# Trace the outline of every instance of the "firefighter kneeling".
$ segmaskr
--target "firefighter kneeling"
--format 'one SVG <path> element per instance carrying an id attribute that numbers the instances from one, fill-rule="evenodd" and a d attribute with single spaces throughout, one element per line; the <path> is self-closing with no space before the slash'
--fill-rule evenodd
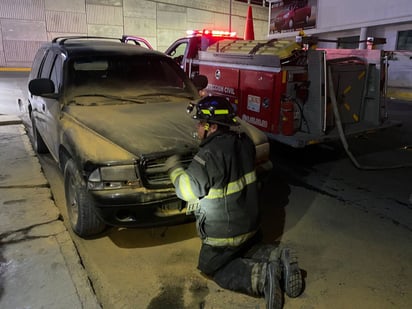
<path id="1" fill-rule="evenodd" d="M 236 132 L 230 128 L 238 125 L 233 108 L 225 98 L 214 96 L 202 98 L 195 106 L 196 112 L 193 118 L 198 121 L 197 132 L 201 141 L 199 150 L 186 170 L 181 167 L 176 156 L 171 157 L 165 162 L 169 175 L 176 189 L 176 195 L 188 203 L 188 211 L 193 211 L 196 218 L 196 229 L 202 241 L 197 268 L 223 288 L 255 296 L 264 296 L 268 308 L 283 308 L 283 289 L 289 297 L 297 297 L 302 293 L 303 281 L 296 257 L 289 248 L 278 246 L 261 244 L 261 234 L 259 228 L 258 189 L 255 170 L 255 146 L 246 134 Z"/>

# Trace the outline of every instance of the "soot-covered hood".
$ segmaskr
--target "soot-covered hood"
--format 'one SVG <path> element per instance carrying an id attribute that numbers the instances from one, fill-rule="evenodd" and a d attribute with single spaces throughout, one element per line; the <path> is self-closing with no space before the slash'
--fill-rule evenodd
<path id="1" fill-rule="evenodd" d="M 81 106 L 70 105 L 65 107 L 65 112 L 95 132 L 131 153 L 138 155 L 148 155 L 153 153 L 177 151 L 184 152 L 188 149 L 192 149 L 198 147 L 198 140 L 193 136 L 196 131 L 194 120 L 186 112 L 186 103 L 167 102 L 169 103 L 137 104 L 137 103 L 113 105 Z"/>

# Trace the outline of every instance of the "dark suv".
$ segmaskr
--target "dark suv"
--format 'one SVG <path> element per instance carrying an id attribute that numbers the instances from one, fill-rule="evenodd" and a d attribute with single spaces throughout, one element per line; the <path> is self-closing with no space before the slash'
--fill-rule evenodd
<path id="1" fill-rule="evenodd" d="M 50 152 L 63 172 L 67 209 L 72 228 L 78 235 L 85 237 L 100 233 L 108 225 L 127 227 L 145 227 L 183 222 L 194 218 L 185 215 L 185 204 L 177 198 L 164 166 L 164 161 L 169 155 L 180 153 L 183 165 L 189 164 L 198 146 L 193 120 L 185 111 L 189 103 L 199 99 L 199 90 L 206 86 L 207 80 L 197 77 L 197 82 L 192 82 L 173 60 L 162 53 L 114 39 L 78 37 L 62 37 L 42 46 L 36 54 L 29 79 L 28 108 L 32 123 L 34 147 L 38 153 Z M 255 140 L 260 166 L 270 166 L 269 147 L 266 136 L 252 126 L 243 123 L 242 128 Z"/>

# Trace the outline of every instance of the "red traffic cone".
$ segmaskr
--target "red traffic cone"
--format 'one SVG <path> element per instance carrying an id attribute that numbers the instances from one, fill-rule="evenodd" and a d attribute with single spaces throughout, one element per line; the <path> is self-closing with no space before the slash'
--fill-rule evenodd
<path id="1" fill-rule="evenodd" d="M 244 36 L 245 41 L 246 40 L 254 40 L 254 29 L 253 24 L 252 7 L 250 6 L 249 5 L 246 19 L 245 29 Z"/>

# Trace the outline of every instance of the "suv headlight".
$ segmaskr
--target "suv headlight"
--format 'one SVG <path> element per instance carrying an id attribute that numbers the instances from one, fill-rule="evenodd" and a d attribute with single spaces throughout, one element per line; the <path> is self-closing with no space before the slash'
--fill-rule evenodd
<path id="1" fill-rule="evenodd" d="M 88 190 L 105 190 L 125 188 L 133 188 L 142 186 L 140 181 L 136 174 L 136 170 L 134 165 L 121 165 L 117 166 L 106 166 L 97 168 L 92 172 L 88 178 Z"/>

